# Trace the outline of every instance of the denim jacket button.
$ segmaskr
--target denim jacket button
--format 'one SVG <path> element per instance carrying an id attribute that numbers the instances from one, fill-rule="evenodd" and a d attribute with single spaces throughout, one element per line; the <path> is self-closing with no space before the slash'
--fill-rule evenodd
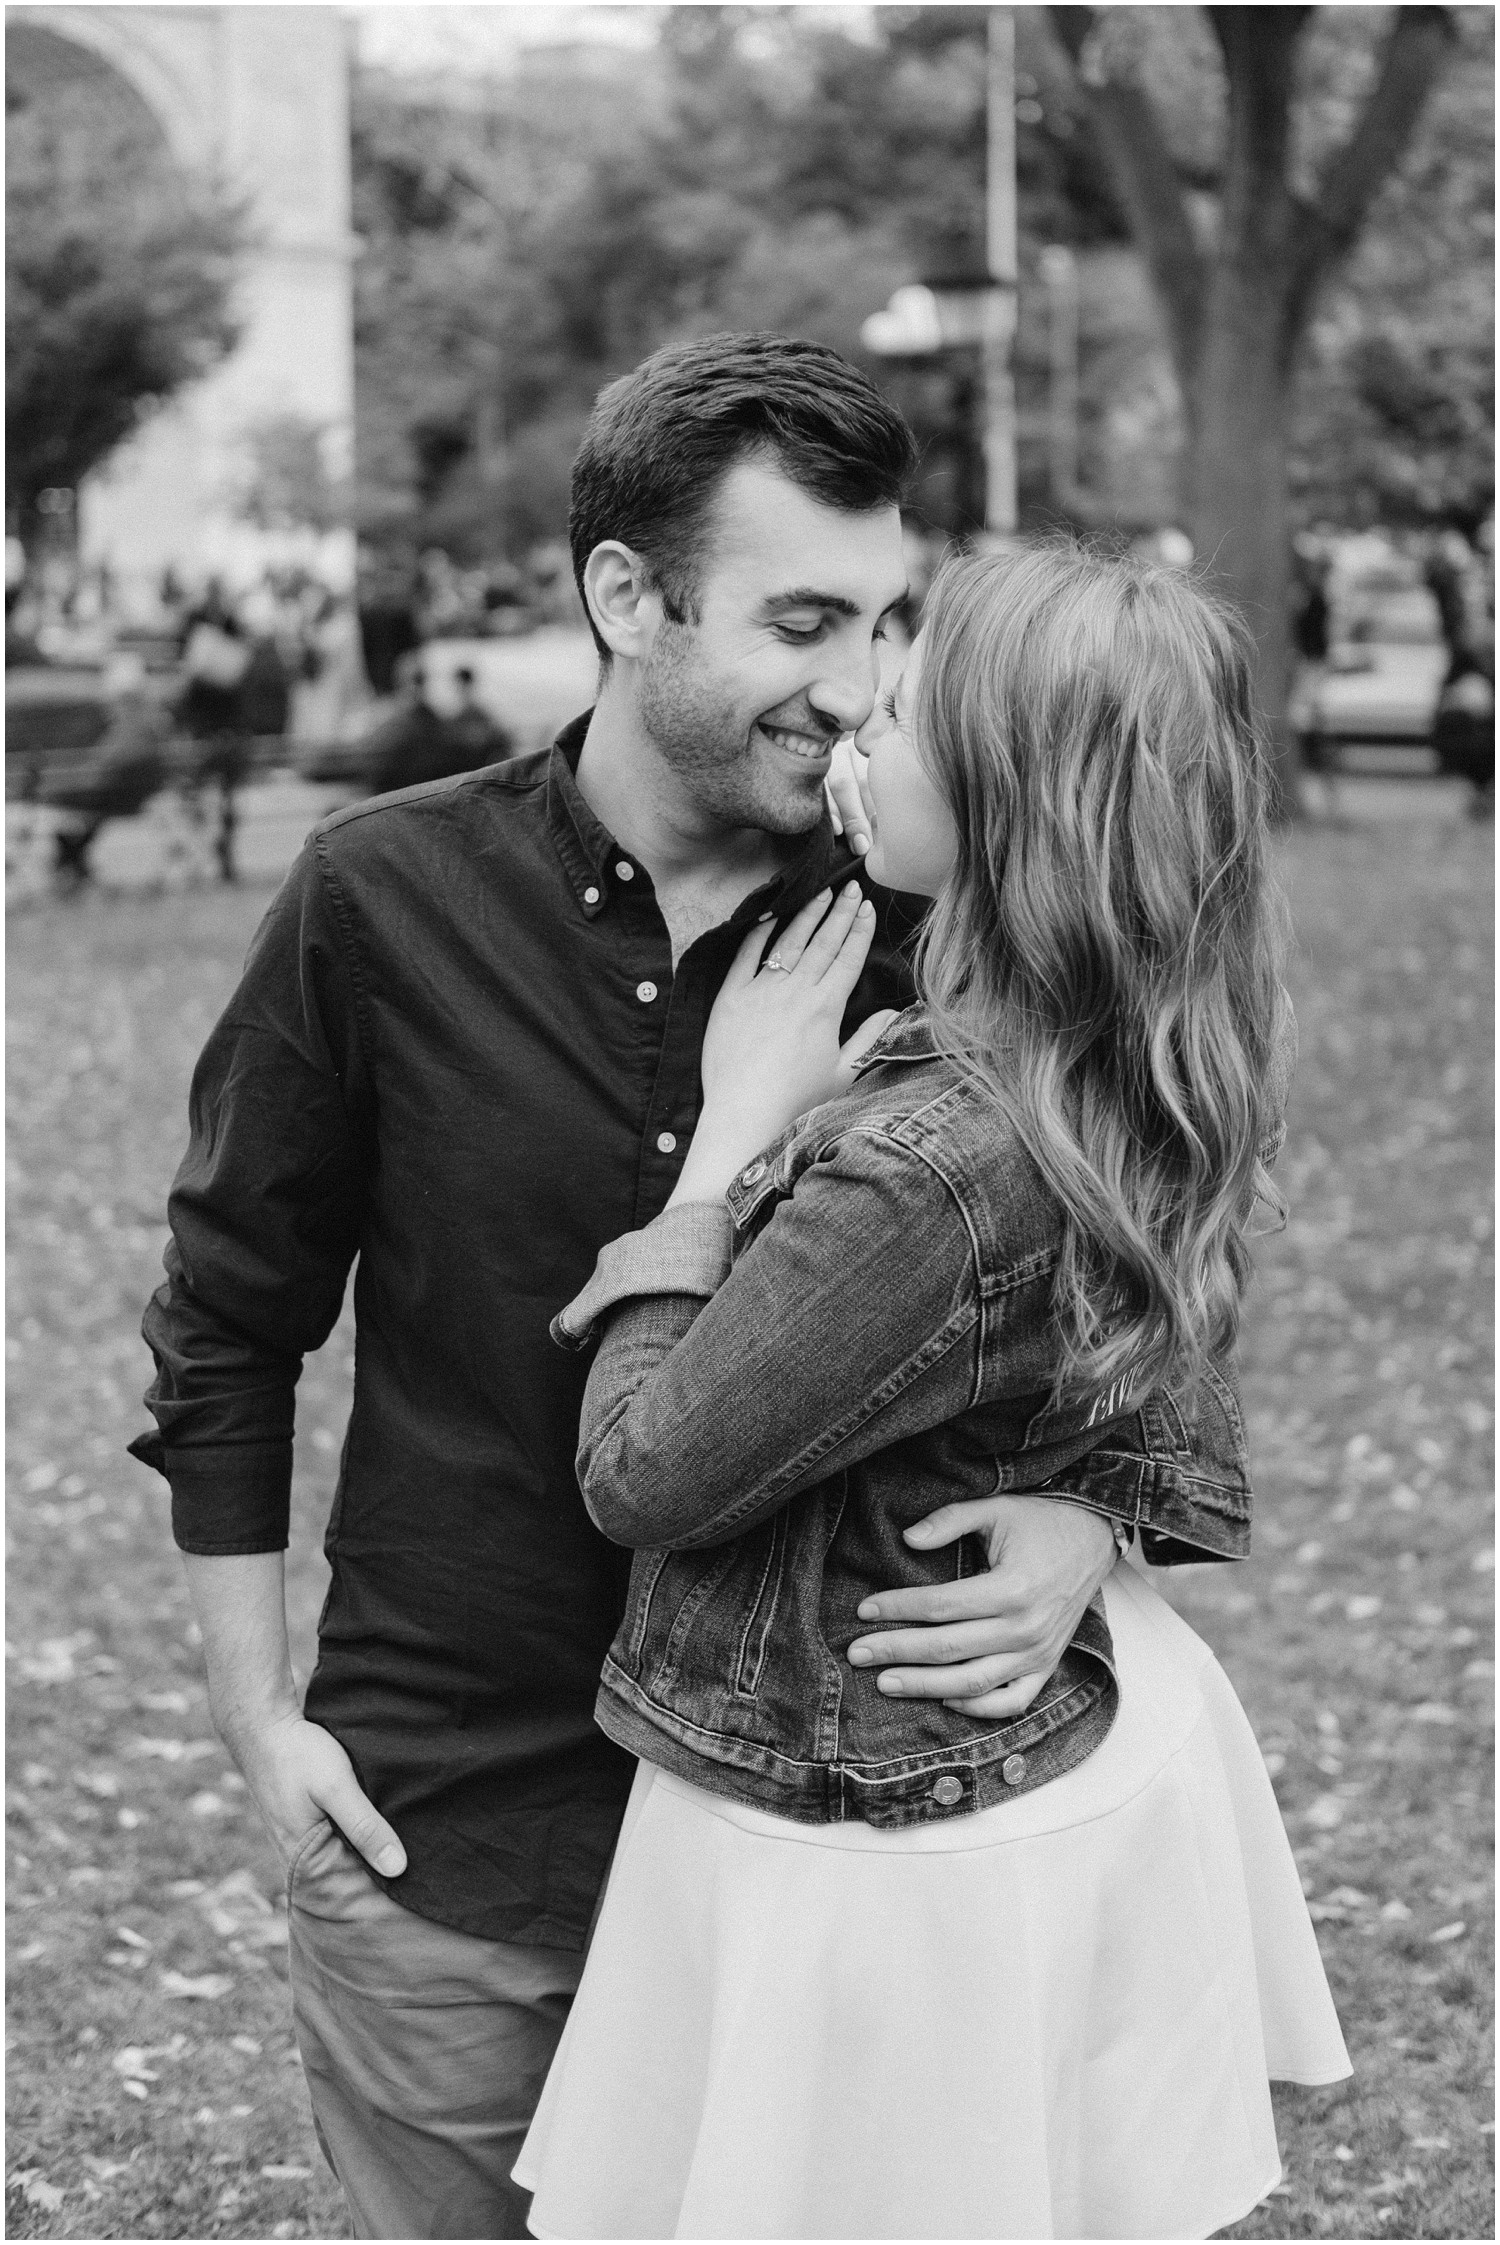
<path id="1" fill-rule="evenodd" d="M 766 1165 L 763 1161 L 757 1160 L 747 1166 L 740 1174 L 740 1184 L 751 1187 L 765 1175 Z"/>
<path id="2" fill-rule="evenodd" d="M 934 1784 L 931 1790 L 931 1798 L 940 1806 L 946 1808 L 955 1806 L 963 1798 L 963 1787 L 961 1781 L 952 1776 L 941 1776 Z"/>
<path id="3" fill-rule="evenodd" d="M 1006 1757 L 1002 1764 L 1001 1775 L 1004 1782 L 1009 1785 L 1018 1784 L 1025 1775 L 1027 1766 L 1025 1755 L 1017 1753 Z"/>

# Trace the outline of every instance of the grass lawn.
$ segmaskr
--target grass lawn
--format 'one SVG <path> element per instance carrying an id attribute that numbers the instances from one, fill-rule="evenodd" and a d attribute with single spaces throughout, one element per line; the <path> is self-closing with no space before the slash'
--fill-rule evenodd
<path id="1" fill-rule="evenodd" d="M 1171 1595 L 1226 1660 L 1255 1723 L 1287 1816 L 1357 2069 L 1350 2089 L 1277 2092 L 1287 2179 L 1236 2237 L 1473 2238 L 1493 2234 L 1489 2081 L 1491 1649 L 1490 831 L 1424 819 L 1294 835 L 1285 852 L 1299 939 L 1293 978 L 1303 1049 L 1281 1179 L 1293 1205 L 1290 1229 L 1265 1244 L 1244 1347 L 1259 1502 L 1255 1555 L 1244 1567 L 1178 1574 Z M 166 1188 L 183 1140 L 187 1076 L 267 897 L 256 893 L 107 899 L 15 915 L 10 926 L 11 1381 L 9 2234 L 18 2237 L 334 2237 L 346 2234 L 338 2195 L 318 2156 L 288 2023 L 275 1858 L 211 1729 L 188 1604 L 168 1532 L 164 1485 L 124 1456 L 148 1368 L 136 1324 L 159 1267 Z M 297 1659 L 306 1674 L 325 1572 L 319 1548 L 347 1405 L 352 1336 L 346 1319 L 302 1383 L 291 1576 Z"/>

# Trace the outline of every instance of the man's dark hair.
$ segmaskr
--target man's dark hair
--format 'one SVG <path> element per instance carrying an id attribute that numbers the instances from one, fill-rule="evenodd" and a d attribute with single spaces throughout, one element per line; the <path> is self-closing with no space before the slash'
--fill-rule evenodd
<path id="1" fill-rule="evenodd" d="M 569 538 L 580 597 L 588 555 L 603 540 L 619 540 L 642 558 L 671 621 L 696 620 L 696 578 L 715 495 L 731 466 L 762 453 L 811 498 L 852 513 L 900 504 L 917 461 L 916 441 L 901 415 L 856 367 L 824 344 L 773 335 L 719 334 L 665 347 L 600 392 L 572 470 Z M 602 660 L 611 657 L 589 618 Z"/>

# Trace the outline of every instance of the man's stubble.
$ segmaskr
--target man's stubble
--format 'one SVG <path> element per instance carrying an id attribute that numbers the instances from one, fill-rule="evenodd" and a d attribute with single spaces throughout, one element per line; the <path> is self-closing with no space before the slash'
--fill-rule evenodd
<path id="1" fill-rule="evenodd" d="M 640 674 L 638 720 L 664 762 L 697 807 L 726 829 L 754 828 L 788 837 L 809 832 L 822 816 L 824 798 L 821 775 L 800 786 L 791 774 L 776 771 L 754 737 L 755 721 L 773 711 L 746 712 L 705 668 L 692 627 L 665 621 Z"/>

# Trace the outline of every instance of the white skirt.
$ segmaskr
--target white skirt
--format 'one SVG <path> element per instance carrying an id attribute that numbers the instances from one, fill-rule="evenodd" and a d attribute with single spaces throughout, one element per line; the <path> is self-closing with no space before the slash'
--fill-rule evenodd
<path id="1" fill-rule="evenodd" d="M 1122 1690 L 1116 1724 L 1093 1756 L 1055 1781 L 974 1815 L 890 1831 L 855 1823 L 807 1826 L 723 1799 L 641 1764 L 585 1973 L 514 2176 L 533 2193 L 532 2232 L 542 2239 L 1202 2239 L 1249 2213 L 1281 2176 L 1268 2079 L 1327 2084 L 1351 2071 L 1278 1807 L 1247 1719 L 1213 1654 L 1131 1566 L 1118 1567 L 1104 1591 Z"/>

